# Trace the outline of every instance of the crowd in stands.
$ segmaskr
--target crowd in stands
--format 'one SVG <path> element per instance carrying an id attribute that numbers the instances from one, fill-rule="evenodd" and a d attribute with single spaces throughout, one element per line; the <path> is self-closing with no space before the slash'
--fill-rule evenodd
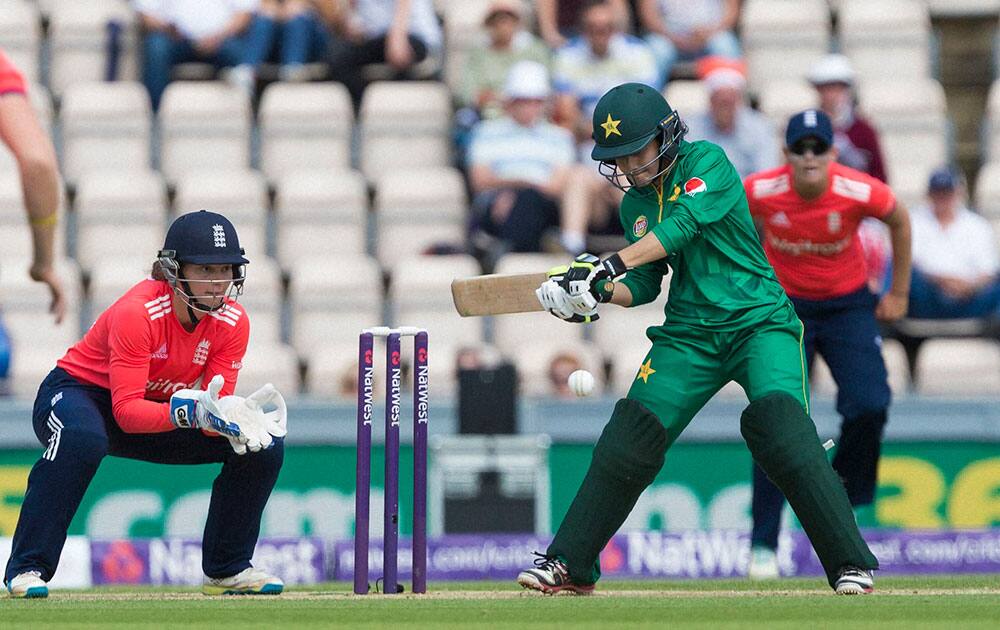
<path id="1" fill-rule="evenodd" d="M 292 358 L 281 365 L 305 365 L 303 391 L 337 396 L 350 388 L 343 367 L 320 357 L 350 347 L 355 328 L 409 316 L 431 321 L 432 335 L 453 357 L 464 340 L 486 339 L 506 350 L 516 347 L 505 325 L 447 324 L 447 277 L 424 289 L 444 296 L 433 305 L 402 306 L 397 260 L 428 253 L 447 254 L 453 271 L 533 270 L 584 251 L 616 249 L 623 241 L 616 210 L 623 194 L 602 178 L 590 158 L 593 107 L 605 90 L 632 80 L 661 89 L 689 126 L 688 140 L 706 139 L 722 146 L 742 177 L 780 164 L 780 140 L 789 114 L 816 105 L 831 115 L 840 161 L 889 183 L 914 211 L 914 277 L 910 315 L 922 318 L 994 318 L 1000 298 L 997 248 L 991 222 L 969 208 L 967 191 L 946 150 L 928 154 L 909 142 L 908 112 L 894 117 L 894 104 L 875 103 L 858 31 L 844 32 L 866 2 L 840 1 L 839 37 L 832 37 L 831 7 L 823 0 L 417 0 L 89 0 L 79 3 L 104 9 L 88 63 L 72 66 L 60 40 L 76 2 L 12 0 L 42 36 L 25 44 L 0 27 L 0 46 L 21 66 L 51 123 L 67 180 L 69 228 L 60 240 L 78 264 L 80 323 L 88 326 L 87 296 L 97 296 L 99 271 L 81 247 L 86 241 L 80 203 L 96 170 L 76 166 L 67 115 L 80 86 L 107 80 L 146 88 L 150 161 L 120 169 L 135 183 L 150 175 L 163 221 L 212 179 L 211 168 L 194 182 L 192 173 L 215 161 L 232 172 L 227 152 L 212 153 L 207 142 L 228 123 L 243 143 L 233 162 L 241 168 L 244 200 L 233 221 L 254 248 L 246 299 L 252 299 L 254 271 L 279 279 L 268 295 L 289 303 L 259 317 L 270 347 L 281 345 Z M 331 345 L 302 338 L 303 262 L 344 252 L 364 258 L 358 278 L 376 278 L 378 307 L 313 324 L 311 330 L 350 330 Z M 189 92 L 192 77 L 218 88 L 219 104 L 235 89 L 241 96 L 232 109 L 216 108 L 209 92 L 195 92 L 208 118 L 186 131 L 204 144 L 172 159 L 177 95 Z M 884 290 L 890 257 L 888 240 L 879 223 L 861 227 L 874 291 Z M 612 364 L 609 380 L 624 357 L 599 333 L 560 330 L 549 337 L 569 337 Z M 407 200 L 421 216 L 412 223 L 426 234 L 389 240 L 387 231 L 404 225 Z M 794 4 L 804 25 L 768 26 L 766 18 Z M 933 121 L 931 142 L 948 147 L 945 113 L 934 110 Z M 309 260 L 306 241 L 327 228 L 335 236 Z M 301 125 L 269 117 L 280 94 Z M 306 148 L 315 131 L 337 137 L 335 150 Z M 324 217 L 319 209 L 329 197 L 352 211 Z M 554 347 L 540 362 L 546 366 L 568 351 Z M 767 54 L 787 46 L 785 65 Z M 12 286 L 5 282 L 0 300 L 9 305 Z M 643 315 L 652 323 L 663 303 Z M 244 212 L 246 203 L 260 205 L 260 213 Z M 919 74 L 912 79 L 922 85 L 934 78 Z M 14 171 L 0 158 L 0 175 Z M 4 277 L 19 272 L 5 263 Z"/>

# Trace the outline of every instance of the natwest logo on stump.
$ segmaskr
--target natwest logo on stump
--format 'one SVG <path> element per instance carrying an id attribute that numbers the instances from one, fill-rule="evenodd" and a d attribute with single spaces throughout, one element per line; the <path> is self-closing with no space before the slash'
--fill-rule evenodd
<path id="1" fill-rule="evenodd" d="M 693 196 L 707 190 L 707 186 L 703 180 L 697 177 L 692 177 L 684 183 L 684 194 L 687 196 Z"/>

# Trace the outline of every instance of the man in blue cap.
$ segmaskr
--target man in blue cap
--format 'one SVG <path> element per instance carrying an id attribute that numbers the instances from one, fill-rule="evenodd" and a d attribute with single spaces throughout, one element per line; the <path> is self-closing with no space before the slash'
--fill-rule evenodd
<path id="1" fill-rule="evenodd" d="M 3 581 L 12 597 L 47 598 L 47 584 L 55 573 L 70 523 L 102 459 L 107 455 L 167 464 L 223 464 L 213 486 L 203 544 L 204 594 L 280 594 L 283 581 L 250 565 L 263 511 L 283 462 L 284 402 L 270 384 L 245 399 L 232 395 L 248 342 L 249 323 L 245 308 L 236 301 L 242 290 L 247 262 L 232 223 L 220 214 L 202 211 L 179 216 L 172 224 L 148 278 L 137 283 L 99 317 L 83 338 L 66 352 L 40 386 L 33 410 L 34 431 L 45 450 L 31 470 Z M 263 407 L 277 408 L 265 414 Z"/>
<path id="2" fill-rule="evenodd" d="M 1000 282 L 998 278 L 1000 258 L 993 228 L 988 220 L 968 209 L 962 201 L 963 189 L 959 175 L 952 169 L 944 167 L 935 171 L 928 180 L 928 205 L 913 213 L 914 269 L 909 313 L 911 317 L 940 319 L 985 317 L 996 315 L 1000 306 Z"/>
<path id="3" fill-rule="evenodd" d="M 818 351 L 828 365 L 838 388 L 837 408 L 843 419 L 833 466 L 844 481 L 847 495 L 855 509 L 873 504 L 879 453 L 891 394 L 881 350 L 881 339 L 877 320 L 894 321 L 906 314 L 910 277 L 910 225 L 908 212 L 887 185 L 871 176 L 838 163 L 831 120 L 822 110 L 806 110 L 791 117 L 786 131 L 786 165 L 749 176 L 744 183 L 750 211 L 763 234 L 765 252 L 804 326 L 803 345 L 808 365 Z M 784 496 L 756 464 L 753 479 L 753 550 L 749 572 L 752 578 L 778 577 L 776 550 Z M 872 293 L 857 225 L 868 216 L 888 225 L 893 248 L 893 274 L 891 287 L 880 297 Z"/>

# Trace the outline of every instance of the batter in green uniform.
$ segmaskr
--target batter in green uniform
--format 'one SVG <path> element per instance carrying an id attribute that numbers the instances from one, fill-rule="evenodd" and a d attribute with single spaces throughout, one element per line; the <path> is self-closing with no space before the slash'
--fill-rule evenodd
<path id="1" fill-rule="evenodd" d="M 664 322 L 645 331 L 652 344 L 625 399 L 620 400 L 595 447 L 589 471 L 545 555 L 517 577 L 522 586 L 550 593 L 566 590 L 589 594 L 600 575 L 598 554 L 624 521 L 640 495 L 661 469 L 666 451 L 705 403 L 730 380 L 741 384 L 750 403 L 740 417 L 740 430 L 756 462 L 785 494 L 808 535 L 837 594 L 871 593 L 877 561 L 860 536 L 845 490 L 828 461 L 809 414 L 808 385 L 802 346 L 802 325 L 765 256 L 752 221 L 741 180 L 721 148 L 708 142 L 684 142 L 685 125 L 656 89 L 631 83 L 618 86 L 603 96 L 594 111 L 594 158 L 610 181 L 626 191 L 619 213 L 630 245 L 604 260 L 585 253 L 568 266 L 554 269 L 538 291 L 539 300 L 553 314 L 572 323 L 594 321 L 600 302 L 627 307 L 648 303 L 658 296 L 663 276 L 672 269 Z"/>

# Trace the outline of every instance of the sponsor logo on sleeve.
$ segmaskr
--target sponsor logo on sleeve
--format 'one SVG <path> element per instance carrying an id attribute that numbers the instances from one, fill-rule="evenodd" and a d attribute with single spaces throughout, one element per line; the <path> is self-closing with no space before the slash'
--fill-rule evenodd
<path id="1" fill-rule="evenodd" d="M 685 182 L 684 187 L 684 194 L 687 196 L 694 196 L 699 193 L 707 191 L 706 183 L 701 179 L 697 177 L 692 177 Z"/>
<path id="2" fill-rule="evenodd" d="M 645 235 L 647 231 L 648 227 L 648 218 L 644 215 L 638 216 L 633 225 L 633 234 L 637 237 L 641 237 Z"/>

